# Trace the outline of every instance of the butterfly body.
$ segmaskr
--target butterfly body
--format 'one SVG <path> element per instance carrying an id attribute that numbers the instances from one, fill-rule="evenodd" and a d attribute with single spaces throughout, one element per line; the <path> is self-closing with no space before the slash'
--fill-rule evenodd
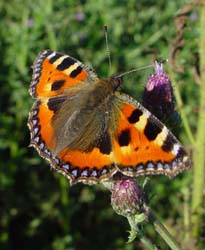
<path id="1" fill-rule="evenodd" d="M 41 156 L 45 157 L 55 169 L 65 175 L 72 183 L 83 182 L 91 184 L 109 180 L 115 173 L 120 172 L 125 175 L 134 176 L 149 174 L 164 174 L 172 177 L 190 166 L 189 158 L 181 145 L 178 141 L 164 125 L 147 110 L 134 99 L 117 91 L 122 81 L 119 77 L 115 76 L 108 79 L 99 79 L 93 71 L 74 58 L 51 51 L 44 51 L 40 53 L 33 66 L 33 78 L 30 89 L 30 93 L 36 100 L 30 113 L 28 123 L 31 133 L 31 145 L 35 147 Z"/>

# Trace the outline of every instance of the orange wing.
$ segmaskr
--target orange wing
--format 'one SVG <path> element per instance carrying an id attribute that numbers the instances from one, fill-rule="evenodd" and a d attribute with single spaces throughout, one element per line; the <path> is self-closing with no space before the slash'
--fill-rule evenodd
<path id="1" fill-rule="evenodd" d="M 90 68 L 86 67 L 79 61 L 67 55 L 64 55 L 60 53 L 48 50 L 47 50 L 40 53 L 35 61 L 33 65 L 33 73 L 31 85 L 29 91 L 32 97 L 50 97 L 63 94 L 68 88 L 73 87 L 86 81 L 90 83 L 95 82 L 97 78 L 96 74 Z"/>
<path id="2" fill-rule="evenodd" d="M 52 153 L 56 146 L 56 139 L 55 130 L 53 126 L 53 118 L 65 101 L 68 101 L 70 95 L 72 95 L 70 90 L 73 86 L 78 92 L 78 84 L 81 92 L 81 84 L 91 84 L 97 81 L 98 79 L 95 73 L 90 69 L 77 60 L 69 56 L 52 51 L 43 51 L 38 56 L 33 65 L 33 75 L 31 85 L 29 90 L 32 97 L 37 98 L 29 115 L 28 124 L 31 135 L 31 146 L 35 147 L 40 155 L 48 160 L 53 168 L 65 175 L 72 183 L 77 182 L 95 183 L 107 179 L 117 171 L 117 170 L 114 166 L 111 148 L 109 152 L 103 152 L 103 143 L 107 143 L 106 138 L 104 142 L 101 140 L 101 152 L 99 148 L 95 147 L 89 152 L 82 152 L 77 150 L 73 151 L 68 149 L 67 147 L 56 155 Z"/>
<path id="3" fill-rule="evenodd" d="M 115 156 L 115 162 L 122 173 L 130 176 L 163 174 L 172 177 L 186 169 L 191 168 L 190 159 L 180 143 L 168 129 L 156 118 L 136 101 L 130 97 L 124 94 L 120 96 L 121 102 L 122 100 L 121 113 L 118 123 L 117 135 L 113 140 L 113 149 Z"/>
<path id="4" fill-rule="evenodd" d="M 52 118 L 54 114 L 52 110 L 50 110 L 48 105 L 49 99 L 44 99 L 42 100 L 38 100 L 34 105 L 29 115 L 28 125 L 30 129 L 31 133 L 31 146 L 35 147 L 40 155 L 48 160 L 52 167 L 59 172 L 63 174 L 69 179 L 71 183 L 79 182 L 83 182 L 91 184 L 100 182 L 104 180 L 108 180 L 118 169 L 115 167 L 111 142 L 110 136 L 103 136 L 96 147 L 95 147 L 88 152 L 83 152 L 79 150 L 70 150 L 67 146 L 55 156 L 52 152 L 55 147 L 55 132 L 52 125 Z M 63 97 L 62 100 L 63 103 Z"/>

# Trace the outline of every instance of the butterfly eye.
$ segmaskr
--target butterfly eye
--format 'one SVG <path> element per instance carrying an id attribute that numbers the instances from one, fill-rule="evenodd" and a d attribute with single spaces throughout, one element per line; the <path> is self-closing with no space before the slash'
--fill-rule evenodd
<path id="1" fill-rule="evenodd" d="M 114 90 L 116 90 L 122 83 L 122 77 L 118 77 L 120 76 L 117 74 L 115 76 L 114 74 L 111 78 L 111 81 L 113 89 Z"/>

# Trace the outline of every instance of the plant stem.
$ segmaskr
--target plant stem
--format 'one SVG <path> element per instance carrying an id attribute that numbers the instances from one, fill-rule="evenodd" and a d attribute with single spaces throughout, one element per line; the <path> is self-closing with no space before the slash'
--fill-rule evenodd
<path id="1" fill-rule="evenodd" d="M 191 233 L 189 229 L 192 227 L 190 227 L 191 223 L 190 212 L 191 209 L 190 208 L 190 191 L 188 187 L 184 187 L 184 189 L 182 191 L 184 203 L 183 205 L 184 205 L 183 213 L 184 225 L 184 241 L 188 241 L 189 237 L 190 239 Z"/>
<path id="2" fill-rule="evenodd" d="M 142 242 L 145 247 L 146 245 L 147 250 L 158 250 L 158 248 L 154 245 L 152 243 L 147 237 L 145 237 L 139 228 L 137 223 L 136 222 L 134 217 L 132 216 L 128 216 L 127 218 L 130 225 L 131 229 L 130 235 L 132 235 L 131 238 L 133 239 L 129 239 L 128 243 L 133 241 L 135 237 L 139 238 L 141 242 Z"/>
<path id="3" fill-rule="evenodd" d="M 156 230 L 159 234 L 164 240 L 167 244 L 172 250 L 182 250 L 182 249 L 173 237 L 164 226 L 159 220 L 153 213 L 150 208 L 146 208 L 146 211 L 149 222 L 151 222 L 154 226 Z"/>
<path id="4" fill-rule="evenodd" d="M 198 119 L 197 125 L 198 125 L 197 129 L 195 149 L 193 153 L 194 170 L 193 177 L 193 182 L 192 205 L 192 215 L 193 231 L 193 235 L 199 239 L 202 226 L 202 216 L 203 210 L 202 212 L 203 192 L 203 187 L 205 179 L 205 37 L 204 33 L 205 21 L 205 0 L 202 0 L 201 2 L 200 29 L 201 36 L 200 37 L 200 65 L 201 81 L 199 93 L 200 93 L 200 103 Z"/>

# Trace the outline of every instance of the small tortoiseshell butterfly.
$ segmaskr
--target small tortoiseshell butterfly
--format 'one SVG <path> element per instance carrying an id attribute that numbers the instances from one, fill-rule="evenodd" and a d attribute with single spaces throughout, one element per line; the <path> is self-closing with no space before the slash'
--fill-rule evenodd
<path id="1" fill-rule="evenodd" d="M 118 89 L 121 83 L 121 78 L 117 76 L 113 76 L 108 79 L 99 79 L 93 70 L 85 66 L 79 61 L 67 55 L 64 55 L 54 51 L 46 50 L 39 54 L 33 66 L 33 75 L 30 90 L 30 95 L 36 100 L 29 115 L 28 125 L 31 133 L 31 145 L 35 147 L 41 156 L 47 159 L 53 168 L 67 177 L 71 183 L 82 182 L 92 184 L 106 181 L 117 172 L 121 173 L 128 176 L 151 175 L 162 174 L 173 177 L 184 170 L 190 168 L 190 161 L 183 147 L 171 132 L 161 122 L 139 103 L 128 95 L 119 92 Z"/>

